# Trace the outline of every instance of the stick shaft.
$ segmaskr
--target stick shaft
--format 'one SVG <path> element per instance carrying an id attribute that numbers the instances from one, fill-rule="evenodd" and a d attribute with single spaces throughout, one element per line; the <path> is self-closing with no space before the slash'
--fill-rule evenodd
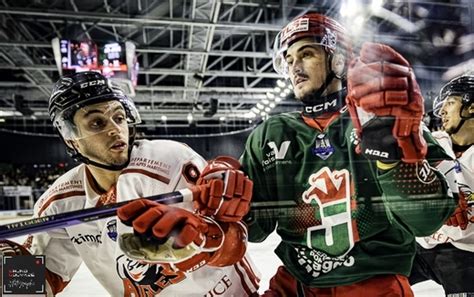
<path id="1" fill-rule="evenodd" d="M 115 216 L 118 208 L 130 202 L 129 200 L 117 203 L 109 204 L 99 207 L 88 208 L 75 211 L 68 212 L 17 222 L 4 225 L 0 225 L 0 239 L 8 238 L 26 235 L 39 232 L 44 232 L 51 229 L 62 228 L 114 216 Z M 188 189 L 151 196 L 143 198 L 164 204 L 174 204 L 186 201 L 192 201 L 192 192 Z"/>

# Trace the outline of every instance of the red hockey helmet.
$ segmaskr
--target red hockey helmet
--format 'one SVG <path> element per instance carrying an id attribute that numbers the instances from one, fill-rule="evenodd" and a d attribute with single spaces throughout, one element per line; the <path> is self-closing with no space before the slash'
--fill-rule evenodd
<path id="1" fill-rule="evenodd" d="M 336 51 L 342 50 L 346 56 L 348 62 L 351 54 L 351 43 L 343 26 L 336 21 L 326 16 L 316 13 L 311 13 L 296 18 L 281 30 L 276 37 L 273 48 L 273 65 L 276 72 L 286 76 L 288 71 L 288 66 L 285 59 L 285 55 L 288 48 L 295 42 L 303 38 L 313 38 L 316 45 L 322 45 L 328 54 L 332 54 Z"/>

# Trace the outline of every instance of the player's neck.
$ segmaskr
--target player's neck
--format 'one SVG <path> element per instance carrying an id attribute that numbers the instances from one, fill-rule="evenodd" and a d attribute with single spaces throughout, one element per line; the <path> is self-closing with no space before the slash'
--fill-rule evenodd
<path id="1" fill-rule="evenodd" d="M 109 190 L 116 182 L 121 172 L 120 170 L 114 171 L 101 168 L 95 166 L 88 164 L 90 165 L 86 165 L 93 177 L 97 185 L 98 186 L 105 192 Z"/>
<path id="2" fill-rule="evenodd" d="M 457 133 L 451 135 L 452 140 L 454 144 L 461 146 L 465 146 L 474 144 L 474 120 L 471 119 L 466 121 L 461 128 Z"/>

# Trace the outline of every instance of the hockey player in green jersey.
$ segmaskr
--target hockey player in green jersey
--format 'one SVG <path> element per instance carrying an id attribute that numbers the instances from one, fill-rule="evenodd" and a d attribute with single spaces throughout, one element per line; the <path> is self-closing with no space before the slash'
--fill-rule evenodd
<path id="1" fill-rule="evenodd" d="M 244 170 L 254 182 L 253 210 L 247 218 L 250 241 L 260 242 L 276 229 L 282 240 L 275 251 L 283 263 L 271 280 L 266 296 L 414 296 L 407 279 L 415 252 L 415 236 L 426 236 L 438 229 L 454 210 L 456 201 L 448 194 L 444 177 L 430 166 L 431 161 L 447 158 L 443 151 L 421 127 L 423 111 L 423 98 L 409 63 L 390 47 L 373 43 L 364 43 L 357 59 L 351 61 L 351 46 L 343 27 L 334 20 L 320 14 L 307 14 L 292 21 L 276 37 L 274 52 L 274 69 L 290 79 L 296 98 L 303 103 L 303 111 L 286 113 L 269 118 L 250 135 L 241 159 Z"/>

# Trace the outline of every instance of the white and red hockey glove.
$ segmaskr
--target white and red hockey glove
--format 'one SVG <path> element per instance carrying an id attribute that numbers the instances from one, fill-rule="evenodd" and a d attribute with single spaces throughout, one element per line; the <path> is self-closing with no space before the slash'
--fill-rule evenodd
<path id="1" fill-rule="evenodd" d="M 227 156 L 222 156 L 210 161 L 201 174 L 193 190 L 194 207 L 200 214 L 213 217 L 216 220 L 222 222 L 239 222 L 249 211 L 253 188 L 253 182 L 239 169 L 241 165 L 238 160 Z"/>
<path id="2" fill-rule="evenodd" d="M 157 263 L 172 264 L 176 268 L 183 271 L 190 271 L 195 270 L 209 262 L 216 251 L 220 249 L 224 242 L 224 231 L 221 226 L 211 219 L 203 217 L 181 208 L 161 204 L 144 199 L 139 199 L 119 208 L 116 215 L 124 224 L 133 228 L 135 234 L 122 234 L 119 240 L 120 248 L 129 258 L 149 263 Z"/>
<path id="3" fill-rule="evenodd" d="M 358 135 L 361 140 L 360 147 L 356 149 L 362 152 L 367 158 L 389 162 L 402 160 L 407 163 L 416 163 L 424 159 L 427 151 L 427 145 L 423 137 L 421 124 L 424 111 L 423 98 L 412 68 L 406 59 L 390 47 L 385 45 L 367 42 L 363 44 L 358 58 L 351 63 L 348 72 L 348 95 L 346 99 L 352 119 Z"/>

